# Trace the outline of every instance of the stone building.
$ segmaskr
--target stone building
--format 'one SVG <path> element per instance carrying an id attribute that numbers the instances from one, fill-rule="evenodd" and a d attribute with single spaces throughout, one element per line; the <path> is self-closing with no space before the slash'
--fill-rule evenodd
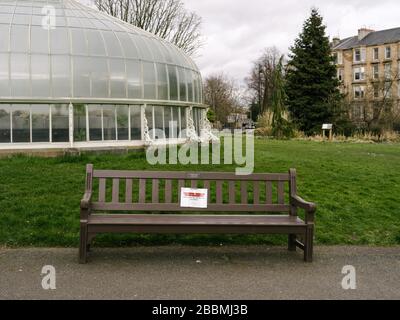
<path id="1" fill-rule="evenodd" d="M 350 116 L 353 121 L 359 124 L 368 126 L 374 123 L 378 123 L 387 122 L 387 124 L 395 122 L 399 114 L 400 84 L 399 78 L 400 70 L 400 28 L 378 31 L 363 28 L 358 30 L 358 35 L 341 40 L 337 38 L 333 38 L 332 48 L 337 68 L 337 74 L 338 78 L 341 82 L 341 90 L 346 96 L 350 107 Z"/>

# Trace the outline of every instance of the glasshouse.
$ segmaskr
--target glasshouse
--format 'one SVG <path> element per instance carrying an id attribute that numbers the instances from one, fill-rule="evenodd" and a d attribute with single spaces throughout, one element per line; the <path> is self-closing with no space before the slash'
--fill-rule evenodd
<path id="1" fill-rule="evenodd" d="M 199 136 L 206 113 L 203 103 L 201 75 L 194 62 L 177 47 L 166 41 L 120 20 L 72 0 L 0 0 L 0 150 L 14 149 L 89 148 L 142 146 L 155 141 L 180 142 L 187 139 L 187 132 Z M 164 134 L 156 134 L 153 129 L 160 129 Z"/>

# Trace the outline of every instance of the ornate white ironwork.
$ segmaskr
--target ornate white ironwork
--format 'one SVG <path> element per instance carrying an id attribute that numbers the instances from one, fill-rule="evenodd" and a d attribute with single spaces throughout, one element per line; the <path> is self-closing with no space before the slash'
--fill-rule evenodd
<path id="1" fill-rule="evenodd" d="M 201 126 L 200 133 L 201 131 L 200 139 L 202 143 L 209 142 L 215 143 L 219 143 L 220 142 L 219 138 L 215 135 L 213 134 L 212 129 L 212 125 L 207 116 L 208 110 L 207 108 L 203 113 L 202 111 L 202 116 L 200 120 L 200 128 Z"/>
<path id="2" fill-rule="evenodd" d="M 186 134 L 187 136 L 187 140 L 191 142 L 201 142 L 201 140 L 196 131 L 195 124 L 194 126 L 194 121 L 192 116 L 193 112 L 193 107 L 189 107 L 187 111 L 187 129 Z"/>
<path id="3" fill-rule="evenodd" d="M 146 146 L 151 146 L 154 142 L 154 141 L 150 136 L 149 132 L 148 121 L 146 117 L 145 108 L 147 107 L 143 106 L 140 108 L 142 109 L 143 119 L 143 135 L 144 141 Z"/>

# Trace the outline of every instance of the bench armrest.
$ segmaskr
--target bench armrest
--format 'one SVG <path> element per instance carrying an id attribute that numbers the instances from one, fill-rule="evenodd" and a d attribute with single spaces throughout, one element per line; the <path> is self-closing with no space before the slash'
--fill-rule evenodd
<path id="1" fill-rule="evenodd" d="M 291 205 L 305 210 L 306 214 L 306 223 L 310 222 L 314 222 L 315 218 L 315 214 L 317 207 L 315 203 L 305 201 L 305 200 L 300 197 L 296 195 L 297 196 L 291 196 Z"/>
<path id="2" fill-rule="evenodd" d="M 90 192 L 86 192 L 88 193 L 85 193 L 81 201 L 81 202 L 80 206 L 81 210 L 90 210 L 91 206 L 92 193 Z"/>

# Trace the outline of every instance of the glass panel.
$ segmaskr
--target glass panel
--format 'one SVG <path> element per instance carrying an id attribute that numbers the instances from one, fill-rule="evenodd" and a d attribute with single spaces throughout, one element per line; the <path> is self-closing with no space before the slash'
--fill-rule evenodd
<path id="1" fill-rule="evenodd" d="M 70 56 L 51 56 L 52 64 L 52 93 L 53 97 L 67 97 L 71 96 L 70 79 Z"/>
<path id="2" fill-rule="evenodd" d="M 0 96 L 10 96 L 9 77 L 9 55 L 7 54 L 0 54 Z"/>
<path id="3" fill-rule="evenodd" d="M 107 48 L 108 56 L 111 57 L 122 57 L 122 49 L 120 44 L 114 33 L 110 31 L 102 31 L 105 43 Z"/>
<path id="4" fill-rule="evenodd" d="M 166 65 L 164 64 L 156 64 L 157 70 L 158 90 L 158 99 L 161 100 L 168 100 L 168 80 L 167 76 Z"/>
<path id="5" fill-rule="evenodd" d="M 90 70 L 92 70 L 91 74 L 92 90 L 92 97 L 100 98 L 109 96 L 109 77 L 107 60 L 105 58 L 97 57 L 93 57 L 89 59 L 91 65 Z"/>
<path id="6" fill-rule="evenodd" d="M 11 25 L 11 38 L 10 42 L 11 46 L 11 51 L 14 52 L 21 52 L 25 53 L 28 52 L 29 36 L 29 30 L 28 26 L 22 25 Z"/>
<path id="7" fill-rule="evenodd" d="M 157 129 L 157 132 L 155 132 L 156 136 L 155 138 L 158 139 L 165 139 L 164 119 L 164 107 L 160 106 L 154 106 L 154 115 L 155 125 L 155 129 Z"/>
<path id="8" fill-rule="evenodd" d="M 50 142 L 49 135 L 49 105 L 31 105 L 32 119 L 32 142 Z"/>
<path id="9" fill-rule="evenodd" d="M 49 55 L 31 55 L 31 66 L 32 88 L 32 97 L 50 97 L 50 76 L 49 59 Z"/>
<path id="10" fill-rule="evenodd" d="M 199 92 L 199 103 L 203 103 L 203 85 L 202 78 L 200 73 L 198 73 L 198 82 L 199 90 L 198 88 Z"/>
<path id="11" fill-rule="evenodd" d="M 194 85 L 194 102 L 199 102 L 199 90 L 198 79 L 197 74 L 193 73 Z"/>
<path id="12" fill-rule="evenodd" d="M 12 24 L 17 25 L 29 25 L 31 20 L 31 16 L 29 15 L 14 15 L 13 19 Z"/>
<path id="13" fill-rule="evenodd" d="M 90 59 L 86 57 L 76 57 L 75 55 L 74 60 L 74 97 L 86 97 L 90 96 Z"/>
<path id="14" fill-rule="evenodd" d="M 181 119 L 181 129 L 182 131 L 187 129 L 187 109 L 186 107 L 182 107 L 181 109 L 180 107 Z M 183 136 L 182 137 L 182 138 L 186 138 L 186 135 L 185 135 Z"/>
<path id="15" fill-rule="evenodd" d="M 6 52 L 8 51 L 9 37 L 9 26 L 7 25 L 1 25 L 0 23 L 0 52 Z"/>
<path id="16" fill-rule="evenodd" d="M 53 54 L 67 54 L 70 52 L 69 47 L 69 38 L 68 33 L 66 28 L 60 27 L 56 27 L 58 28 L 52 29 L 50 31 L 50 35 L 51 43 L 50 52 Z"/>
<path id="17" fill-rule="evenodd" d="M 173 63 L 173 58 L 172 60 L 171 54 L 169 50 L 164 43 L 160 43 L 160 50 L 162 50 L 163 55 L 167 63 Z"/>
<path id="18" fill-rule="evenodd" d="M 168 65 L 169 84 L 170 86 L 170 100 L 176 101 L 179 100 L 178 97 L 178 86 L 177 79 L 176 68 L 177 67 Z"/>
<path id="19" fill-rule="evenodd" d="M 86 32 L 86 34 L 88 39 L 89 49 L 89 53 L 90 55 L 101 56 L 105 56 L 106 54 L 103 39 L 99 31 L 95 30 L 90 30 L 89 28 Z"/>
<path id="20" fill-rule="evenodd" d="M 156 99 L 156 85 L 155 70 L 154 65 L 153 63 L 143 62 L 143 67 L 144 95 L 144 99 Z"/>
<path id="21" fill-rule="evenodd" d="M 148 126 L 148 130 L 150 131 L 154 128 L 153 115 L 153 106 L 147 106 L 145 110 L 145 114 L 147 121 Z M 151 138 L 154 138 L 154 133 L 152 137 L 151 135 Z"/>
<path id="22" fill-rule="evenodd" d="M 160 50 L 159 51 L 159 46 L 158 41 L 144 37 L 145 43 L 147 44 L 151 51 L 154 57 L 154 61 L 161 62 L 165 62 L 165 60 Z"/>
<path id="23" fill-rule="evenodd" d="M 9 24 L 10 24 L 12 19 L 12 15 L 0 13 L 0 23 Z"/>
<path id="24" fill-rule="evenodd" d="M 178 138 L 180 133 L 180 125 L 181 127 L 180 120 L 180 109 L 182 108 L 176 107 L 172 107 L 173 124 L 172 128 L 172 132 L 171 137 L 174 138 Z"/>
<path id="25" fill-rule="evenodd" d="M 12 105 L 12 126 L 13 142 L 30 142 L 30 107 L 27 105 Z"/>
<path id="26" fill-rule="evenodd" d="M 141 66 L 139 62 L 138 61 L 130 60 L 126 60 L 127 76 L 128 93 L 128 97 L 132 99 L 141 99 L 143 98 L 141 82 Z"/>
<path id="27" fill-rule="evenodd" d="M 102 131 L 102 107 L 100 106 L 94 105 L 90 105 L 88 106 L 89 120 L 89 137 L 90 141 L 101 141 L 103 140 Z"/>
<path id="28" fill-rule="evenodd" d="M 188 100 L 189 102 L 193 102 L 193 84 L 192 71 L 190 70 L 186 70 L 186 79 L 188 94 Z"/>
<path id="29" fill-rule="evenodd" d="M 87 55 L 88 53 L 87 45 L 85 37 L 84 30 L 71 28 L 70 31 L 71 31 L 72 43 L 72 53 L 74 54 Z"/>
<path id="30" fill-rule="evenodd" d="M 141 107 L 139 106 L 130 106 L 131 127 L 131 140 L 142 140 L 141 133 L 141 123 L 142 125 L 141 116 Z"/>
<path id="31" fill-rule="evenodd" d="M 103 120 L 104 140 L 107 141 L 112 140 L 116 140 L 116 120 L 115 115 L 116 117 L 115 105 L 110 105 L 112 106 L 103 106 Z"/>
<path id="32" fill-rule="evenodd" d="M 10 143 L 11 141 L 11 128 L 10 124 L 11 120 L 10 115 L 11 111 L 11 107 L 8 105 L 4 105 L 0 104 L 0 143 Z"/>
<path id="33" fill-rule="evenodd" d="M 124 60 L 120 59 L 109 59 L 110 67 L 110 79 L 111 97 L 114 98 L 125 98 L 127 97 L 126 90 L 126 80 L 125 65 Z"/>
<path id="34" fill-rule="evenodd" d="M 130 58 L 139 58 L 139 55 L 137 49 L 130 36 L 126 33 L 119 32 L 118 34 L 117 32 L 117 36 L 119 39 L 123 49 L 125 57 Z"/>
<path id="35" fill-rule="evenodd" d="M 81 104 L 77 104 L 73 106 L 74 120 L 74 141 L 78 142 L 83 141 L 87 141 L 86 132 L 86 106 Z"/>
<path id="36" fill-rule="evenodd" d="M 16 97 L 21 96 L 30 96 L 31 94 L 30 86 L 29 67 L 28 61 L 29 57 L 25 54 L 11 54 L 11 71 L 12 91 L 13 89 L 12 95 Z"/>
<path id="37" fill-rule="evenodd" d="M 178 67 L 179 75 L 179 79 L 180 97 L 180 101 L 187 101 L 187 94 L 186 96 L 187 90 L 186 85 L 185 69 Z"/>
<path id="38" fill-rule="evenodd" d="M 32 26 L 31 29 L 31 52 L 34 53 L 48 53 L 49 51 L 49 31 L 45 29 L 40 26 Z"/>
<path id="39" fill-rule="evenodd" d="M 164 130 L 166 139 L 167 138 L 171 138 L 173 135 L 173 131 L 172 114 L 171 107 L 167 106 L 165 106 L 164 108 L 163 106 L 164 114 L 164 118 L 165 130 Z"/>
<path id="40" fill-rule="evenodd" d="M 69 109 L 68 105 L 55 104 L 51 106 L 52 131 L 52 142 L 69 142 Z"/>
<path id="41" fill-rule="evenodd" d="M 129 107 L 125 105 L 117 105 L 116 108 L 117 114 L 117 118 L 118 140 L 129 140 Z"/>
<path id="42" fill-rule="evenodd" d="M 154 61 L 153 56 L 141 36 L 137 35 L 130 35 L 137 46 L 140 53 L 140 57 L 145 60 L 150 60 Z"/>

